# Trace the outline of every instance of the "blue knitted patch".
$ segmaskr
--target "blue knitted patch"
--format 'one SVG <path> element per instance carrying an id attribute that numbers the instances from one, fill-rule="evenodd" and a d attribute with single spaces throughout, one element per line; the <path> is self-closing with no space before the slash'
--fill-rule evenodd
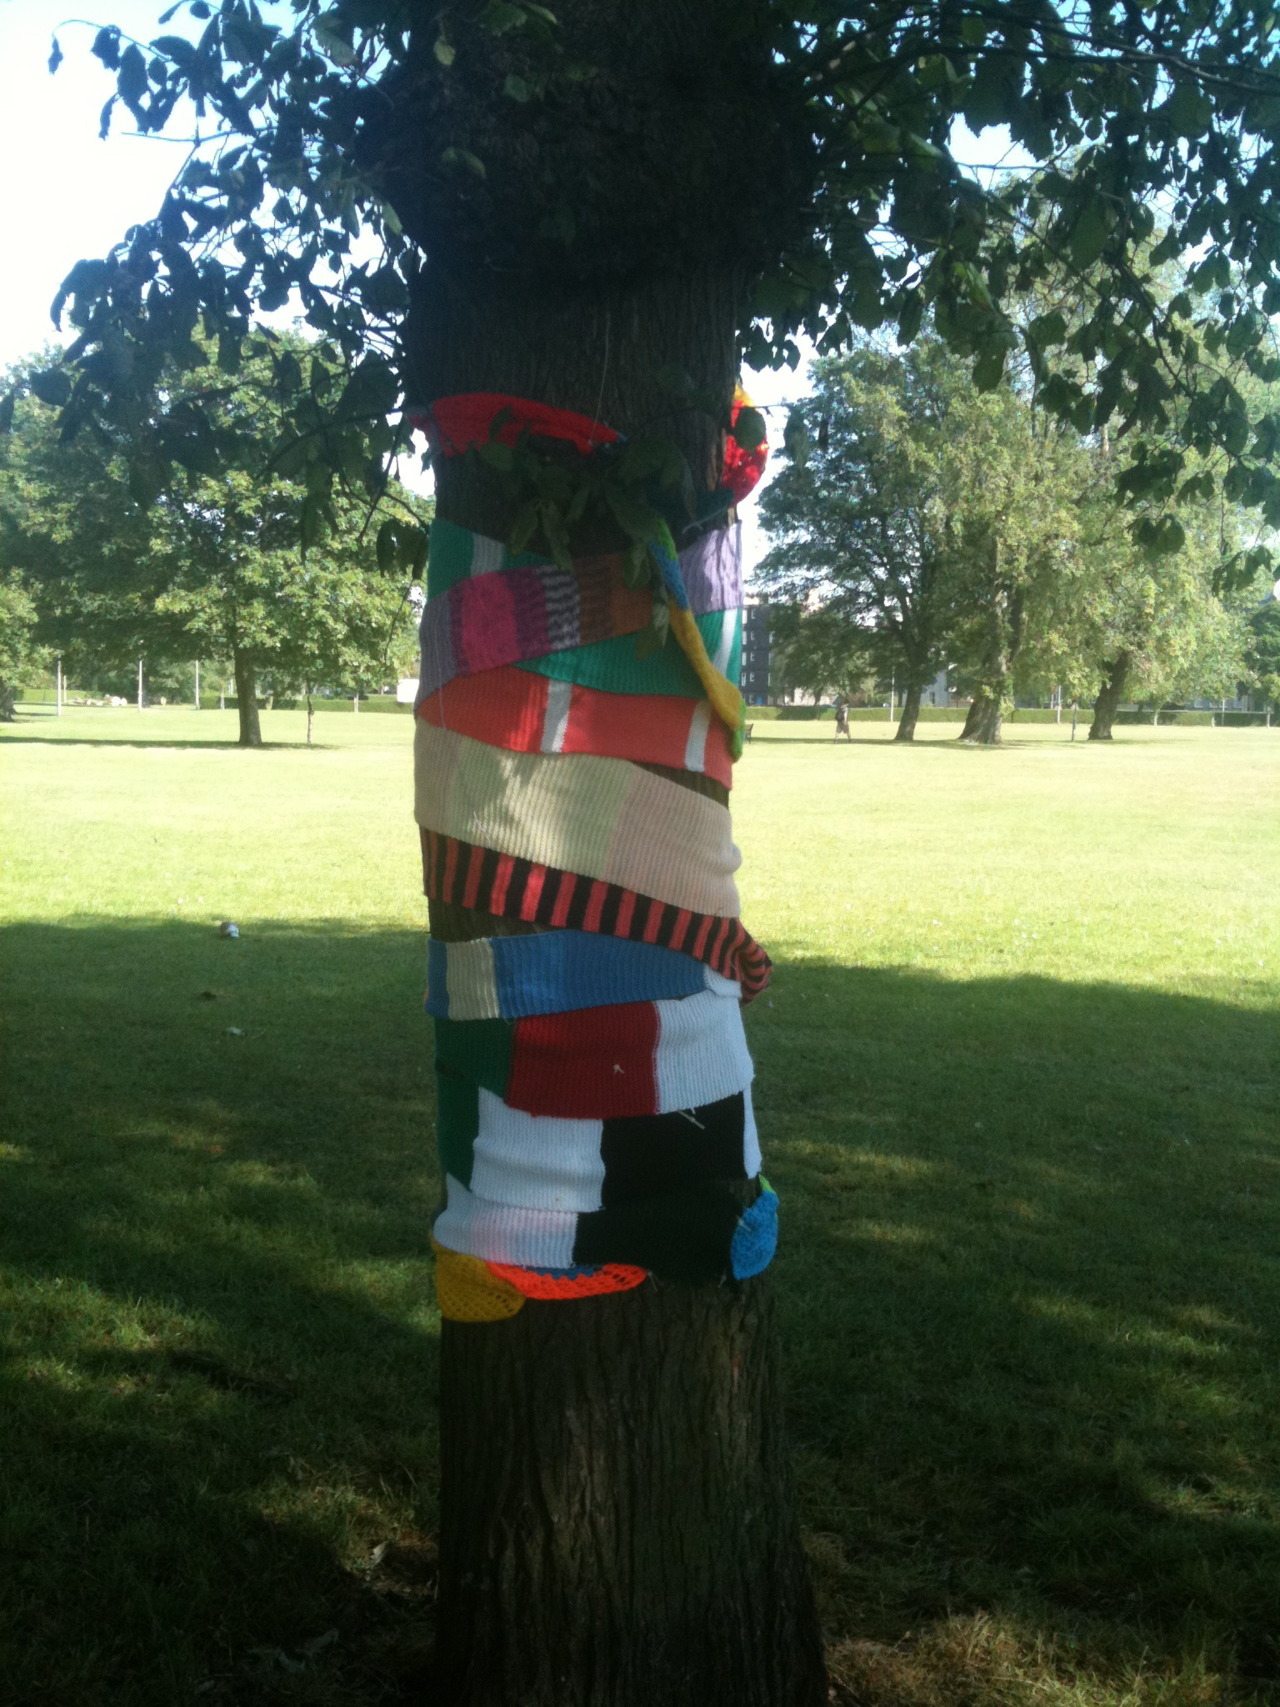
<path id="1" fill-rule="evenodd" d="M 742 1216 L 733 1237 L 730 1254 L 731 1271 L 735 1279 L 744 1279 L 760 1273 L 768 1266 L 776 1251 L 778 1232 L 778 1195 L 766 1186 L 760 1197 Z"/>

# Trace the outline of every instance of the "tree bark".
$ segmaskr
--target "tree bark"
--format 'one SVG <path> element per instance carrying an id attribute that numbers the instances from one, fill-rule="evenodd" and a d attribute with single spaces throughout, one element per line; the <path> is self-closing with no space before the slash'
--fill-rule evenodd
<path id="1" fill-rule="evenodd" d="M 775 1330 L 761 1284 L 690 1287 L 649 1283 L 633 1294 L 567 1303 L 529 1303 L 508 1322 L 474 1325 L 445 1322 L 442 1377 L 440 1669 L 448 1707 L 816 1707 L 826 1693 L 817 1615 L 789 1496 L 779 1414 Z M 695 270 L 552 300 L 423 275 L 407 332 L 414 395 L 426 401 L 455 392 L 488 390 L 555 403 L 633 432 L 667 407 L 653 376 L 672 362 L 727 402 L 736 373 L 737 277 Z M 475 458 L 436 459 L 438 514 L 496 538 L 509 531 L 512 496 Z M 694 410 L 658 426 L 681 444 L 701 484 L 715 485 L 718 427 Z M 477 916 L 471 935 L 493 934 L 494 920 Z"/>
<path id="2" fill-rule="evenodd" d="M 960 741 L 978 744 L 999 744 L 1001 739 L 1003 712 L 1001 696 L 981 686 L 972 699 L 960 737 Z"/>
<path id="3" fill-rule="evenodd" d="M 0 682 L 0 722 L 16 722 L 15 697 L 15 689 L 8 683 Z"/>
<path id="4" fill-rule="evenodd" d="M 262 740 L 256 694 L 256 679 L 252 661 L 242 649 L 235 647 L 233 651 L 233 665 L 237 694 L 239 731 L 238 744 L 242 747 L 261 748 Z"/>
<path id="5" fill-rule="evenodd" d="M 445 1322 L 442 1343 L 440 1697 L 452 1707 L 800 1707 L 826 1699 L 823 1665 L 807 1576 L 791 1511 L 773 1326 L 766 1279 L 714 1288 L 648 1284 L 633 1292 L 571 1303 L 531 1303 L 499 1325 Z"/>
<path id="6" fill-rule="evenodd" d="M 655 0 L 640 9 L 617 0 L 568 0 L 557 12 L 568 50 L 596 70 L 588 84 L 565 82 L 547 108 L 492 101 L 493 67 L 523 76 L 521 31 L 472 41 L 459 19 L 456 62 L 442 74 L 431 28 L 416 33 L 409 66 L 369 110 L 368 155 L 402 221 L 430 258 L 415 280 L 402 337 L 403 381 L 412 404 L 470 391 L 504 394 L 576 411 L 632 437 L 661 436 L 685 455 L 696 495 L 719 484 L 722 437 L 739 365 L 738 326 L 757 261 L 807 203 L 808 124 L 794 90 L 778 78 L 765 34 L 745 24 L 741 0 Z M 439 1668 L 447 1707 L 817 1707 L 826 1694 L 815 1606 L 790 1500 L 781 1432 L 775 1333 L 764 1282 L 697 1287 L 651 1282 L 626 1295 L 526 1305 L 507 1322 L 443 1325 Z M 477 457 L 436 458 L 437 514 L 494 538 L 508 537 L 521 494 Z M 482 184 L 447 184 L 416 143 L 443 110 L 468 112 L 487 171 Z M 448 908 L 453 933 L 488 937 L 514 923 Z M 622 536 L 597 524 L 571 538 L 574 551 L 618 548 Z M 691 406 L 667 376 L 676 371 L 709 407 Z M 567 220 L 552 220 L 559 197 L 573 202 Z M 432 903 L 432 931 L 445 928 L 444 909 Z M 721 193 L 726 167 L 741 191 Z"/>
<path id="7" fill-rule="evenodd" d="M 919 682 L 909 684 L 903 701 L 900 719 L 893 739 L 897 742 L 912 742 L 918 719 L 923 687 Z"/>
<path id="8" fill-rule="evenodd" d="M 1114 720 L 1121 700 L 1131 662 L 1131 653 L 1123 649 L 1108 668 L 1101 690 L 1096 699 L 1093 718 L 1087 736 L 1090 741 L 1111 740 Z"/>
<path id="9" fill-rule="evenodd" d="M 310 686 L 305 693 L 306 701 L 307 720 L 306 727 L 306 744 L 310 747 L 313 743 L 313 724 L 314 712 L 313 701 Z"/>

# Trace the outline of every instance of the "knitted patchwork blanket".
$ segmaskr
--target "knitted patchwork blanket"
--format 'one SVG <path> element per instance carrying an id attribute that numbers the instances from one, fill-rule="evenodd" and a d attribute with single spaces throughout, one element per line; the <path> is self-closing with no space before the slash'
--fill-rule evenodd
<path id="1" fill-rule="evenodd" d="M 437 1137 L 446 1195 L 433 1232 L 440 1309 L 458 1321 L 501 1321 L 531 1301 L 566 1301 L 664 1279 L 708 1284 L 749 1277 L 768 1265 L 776 1240 L 777 1199 L 763 1180 L 741 1006 L 766 986 L 770 962 L 742 925 L 733 875 L 740 863 L 725 802 L 740 732 L 741 558 L 737 523 L 712 529 L 679 554 L 671 540 L 654 548 L 670 602 L 671 637 L 643 656 L 636 637 L 648 626 L 652 593 L 627 587 L 618 554 L 557 564 L 440 520 L 432 525 L 415 734 L 415 812 L 421 831 L 425 888 L 445 937 L 429 943 L 427 1007 L 435 1022 Z M 455 455 L 492 440 L 563 437 L 586 457 L 618 436 L 591 420 L 513 398 L 444 398 L 420 413 L 437 454 Z"/>
<path id="2" fill-rule="evenodd" d="M 427 1011 L 436 1018 L 462 1020 L 501 1018 L 515 1019 L 535 1014 L 553 1014 L 634 1001 L 687 997 L 712 989 L 740 1000 L 742 987 L 687 954 L 652 943 L 624 940 L 564 927 L 531 935 L 489 938 L 451 944 L 432 939 L 428 946 Z"/>
<path id="3" fill-rule="evenodd" d="M 454 680 L 418 702 L 418 717 L 435 725 L 511 751 L 551 753 L 584 753 L 663 765 L 713 777 L 727 788 L 731 785 L 732 769 L 728 732 L 707 701 L 669 695 L 604 692 L 564 679 L 509 666 Z"/>

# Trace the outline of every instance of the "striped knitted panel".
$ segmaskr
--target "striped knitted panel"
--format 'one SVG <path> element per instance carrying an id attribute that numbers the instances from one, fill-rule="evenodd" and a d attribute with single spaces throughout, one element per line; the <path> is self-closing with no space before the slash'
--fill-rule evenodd
<path id="1" fill-rule="evenodd" d="M 481 536 L 439 517 L 430 527 L 426 593 L 430 601 L 470 577 L 548 564 L 548 559 L 533 552 L 512 553 L 502 542 Z M 691 609 L 697 613 L 738 608 L 743 603 L 742 538 L 741 523 L 735 523 L 732 527 L 708 532 L 679 554 L 679 566 Z M 584 561 L 602 562 L 608 559 L 597 558 Z"/>
<path id="2" fill-rule="evenodd" d="M 741 859 L 732 841 L 728 811 L 718 803 L 626 761 L 590 755 L 572 756 L 512 753 L 418 720 L 415 733 L 416 816 L 421 827 L 522 859 L 635 890 L 682 908 L 736 916 L 739 901 L 732 876 Z"/>
<path id="3" fill-rule="evenodd" d="M 754 1076 L 734 986 L 723 984 L 727 994 L 709 991 L 675 1000 L 619 1003 L 567 1012 L 532 1015 L 515 1020 L 436 1020 L 436 1064 L 450 1080 L 470 1080 L 526 1113 L 580 1119 L 663 1114 L 715 1102 L 744 1090 Z"/>
<path id="4" fill-rule="evenodd" d="M 443 521 L 432 525 L 427 602 L 420 625 L 422 665 L 418 694 L 421 699 L 451 681 L 501 666 L 594 648 L 596 644 L 636 634 L 648 625 L 652 601 L 650 591 L 625 585 L 620 554 L 581 558 L 566 566 L 508 552 L 498 544 Z M 693 584 L 685 583 L 691 612 L 711 620 L 700 626 L 709 654 L 732 657 L 733 608 L 741 602 L 740 550 L 709 534 L 678 560 Z M 685 691 L 691 677 L 693 697 L 701 693 L 694 670 L 673 677 L 682 686 L 651 691 Z M 674 647 L 652 656 L 670 663 L 679 655 Z"/>
<path id="5" fill-rule="evenodd" d="M 668 766 L 711 776 L 729 788 L 733 779 L 728 732 L 706 701 L 666 695 L 611 693 L 508 666 L 456 679 L 419 701 L 418 716 L 432 724 L 511 751 L 551 754 L 590 754 Z"/>
<path id="6" fill-rule="evenodd" d="M 743 1002 L 750 1001 L 767 986 L 771 968 L 769 957 L 734 917 L 694 912 L 612 884 L 508 855 L 423 829 L 424 890 L 429 898 L 503 917 L 511 917 L 554 928 L 581 930 L 677 949 L 741 985 Z"/>
<path id="7" fill-rule="evenodd" d="M 433 939 L 428 946 L 428 984 L 426 1008 L 433 1017 L 470 1020 L 558 1013 L 631 1001 L 683 997 L 717 989 L 740 999 L 740 987 L 685 954 L 652 944 L 628 941 L 565 928 L 527 936 L 488 937 L 452 945 Z"/>

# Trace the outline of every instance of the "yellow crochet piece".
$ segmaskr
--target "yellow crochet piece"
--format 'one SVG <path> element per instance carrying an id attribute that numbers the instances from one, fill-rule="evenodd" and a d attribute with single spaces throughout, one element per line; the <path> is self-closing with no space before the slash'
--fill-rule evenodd
<path id="1" fill-rule="evenodd" d="M 669 626 L 704 689 L 714 711 L 735 738 L 733 746 L 734 756 L 740 755 L 742 734 L 745 723 L 745 703 L 740 692 L 714 665 L 708 653 L 701 633 L 691 612 L 673 603 L 669 605 Z"/>
<path id="2" fill-rule="evenodd" d="M 432 1238 L 432 1246 L 435 1256 L 435 1278 L 437 1297 L 442 1316 L 452 1320 L 475 1323 L 503 1320 L 512 1316 L 524 1306 L 525 1296 L 512 1284 L 494 1275 L 482 1259 L 444 1248 Z"/>

